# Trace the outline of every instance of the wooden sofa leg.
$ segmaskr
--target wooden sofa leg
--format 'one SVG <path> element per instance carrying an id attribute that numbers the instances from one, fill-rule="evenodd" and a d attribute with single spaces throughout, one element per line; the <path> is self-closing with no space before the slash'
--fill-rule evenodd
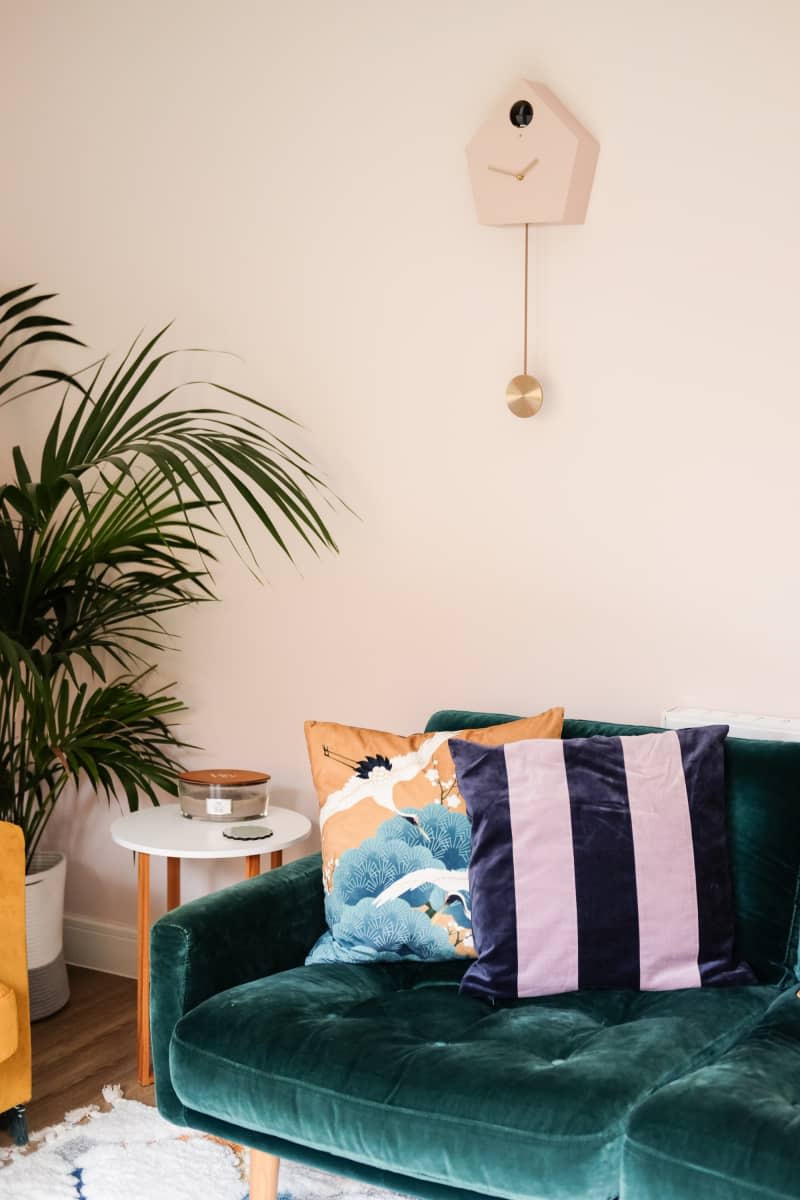
<path id="1" fill-rule="evenodd" d="M 250 1185 L 249 1200 L 277 1200 L 280 1159 L 265 1152 L 252 1149 L 250 1153 Z"/>

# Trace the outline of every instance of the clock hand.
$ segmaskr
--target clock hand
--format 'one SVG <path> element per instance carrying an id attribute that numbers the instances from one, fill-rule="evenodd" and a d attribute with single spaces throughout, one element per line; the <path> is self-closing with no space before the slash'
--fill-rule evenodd
<path id="1" fill-rule="evenodd" d="M 523 168 L 518 172 L 509 170 L 492 165 L 488 165 L 488 170 L 510 176 L 514 178 L 518 181 L 523 181 L 528 173 L 539 161 L 538 157 L 532 160 Z"/>

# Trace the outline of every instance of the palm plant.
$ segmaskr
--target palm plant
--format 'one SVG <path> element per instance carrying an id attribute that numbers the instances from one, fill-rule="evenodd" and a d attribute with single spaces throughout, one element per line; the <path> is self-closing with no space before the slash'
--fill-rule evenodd
<path id="1" fill-rule="evenodd" d="M 251 510 L 272 541 L 291 558 L 290 539 L 335 552 L 336 545 L 320 513 L 320 500 L 330 505 L 333 497 L 302 454 L 260 423 L 261 416 L 289 422 L 281 412 L 222 384 L 191 380 L 178 386 L 162 384 L 165 362 L 182 351 L 163 349 L 166 328 L 142 344 L 137 340 L 119 364 L 103 360 L 76 374 L 53 368 L 20 369 L 18 355 L 38 342 L 83 344 L 66 331 L 70 323 L 43 314 L 42 305 L 53 298 L 28 285 L 0 295 L 0 406 L 57 390 L 58 404 L 35 467 L 14 447 L 12 481 L 0 486 L 0 816 L 24 829 L 29 864 L 55 806 L 67 785 L 86 779 L 109 799 L 121 791 L 133 811 L 143 795 L 157 804 L 159 789 L 175 795 L 181 740 L 174 723 L 185 707 L 177 697 L 152 685 L 150 661 L 170 643 L 163 617 L 176 608 L 216 598 L 211 570 L 216 538 L 231 540 L 255 569 L 256 559 L 236 512 L 240 504 Z M 253 416 L 237 415 L 216 406 L 180 406 L 178 393 L 187 386 L 236 398 Z"/>

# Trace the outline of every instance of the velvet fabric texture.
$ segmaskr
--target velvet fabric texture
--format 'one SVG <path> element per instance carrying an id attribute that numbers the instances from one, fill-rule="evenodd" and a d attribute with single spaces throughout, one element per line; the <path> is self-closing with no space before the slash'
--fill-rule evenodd
<path id="1" fill-rule="evenodd" d="M 725 742 L 725 782 L 730 861 L 736 918 L 736 955 L 750 964 L 759 980 L 784 986 L 794 979 L 798 964 L 798 936 L 800 917 L 800 743 L 728 738 Z M 426 727 L 432 731 L 458 727 L 496 725 L 514 718 L 504 714 L 447 709 L 432 715 Z M 566 719 L 562 737 L 619 736 L 661 731 L 654 727 Z"/>
<path id="2" fill-rule="evenodd" d="M 413 1168 L 414 1176 L 487 1195 L 605 1200 L 617 1193 L 622 1131 L 631 1109 L 658 1086 L 712 1060 L 752 1026 L 770 1001 L 771 991 L 762 987 L 678 991 L 669 993 L 596 992 L 494 1005 L 458 994 L 461 963 L 404 963 L 368 965 L 320 964 L 284 972 L 216 995 L 179 1020 L 172 1038 L 170 1063 L 173 1085 L 183 1104 L 240 1129 L 267 1129 L 273 1135 L 382 1169 Z"/>
<path id="3" fill-rule="evenodd" d="M 27 967 L 25 914 L 25 850 L 22 829 L 8 822 L 0 822 L 0 1113 L 16 1105 L 25 1105 L 31 1099 L 31 1038 L 29 1012 L 29 985 Z"/>
<path id="4" fill-rule="evenodd" d="M 474 957 L 467 878 L 471 832 L 444 732 L 403 735 L 327 722 L 307 721 L 305 731 L 312 774 L 319 800 L 327 931 L 309 953 L 308 962 L 367 962 L 411 959 L 429 961 Z M 539 715 L 463 733 L 488 746 L 523 739 L 560 737 L 564 713 L 559 707 Z"/>
<path id="5" fill-rule="evenodd" d="M 484 747 L 453 738 L 449 743 L 473 828 L 469 876 L 474 934 L 480 958 L 466 970 L 461 991 L 488 997 L 534 996 L 596 988 L 658 990 L 755 983 L 751 969 L 733 958 L 734 919 L 729 872 L 723 772 L 723 747 L 727 725 L 631 736 L 519 742 L 499 747 Z"/>
<path id="6" fill-rule="evenodd" d="M 152 1048 L 157 1105 L 164 1116 L 178 1124 L 187 1124 L 183 1105 L 174 1092 L 170 1068 L 170 1046 L 175 1027 L 182 1016 L 208 998 L 245 983 L 299 966 L 325 926 L 319 855 L 312 855 L 172 910 L 154 924 L 151 933 L 151 982 L 150 1003 Z"/>
<path id="7" fill-rule="evenodd" d="M 796 1200 L 800 1194 L 800 1002 L 795 984 L 781 993 L 754 1029 L 712 1063 L 673 1082 L 644 1101 L 632 1114 L 624 1142 L 621 1191 L 622 1200 L 683 1200 L 687 1197 L 700 1197 L 704 1200 L 753 1200 L 756 1196 L 778 1200 Z"/>

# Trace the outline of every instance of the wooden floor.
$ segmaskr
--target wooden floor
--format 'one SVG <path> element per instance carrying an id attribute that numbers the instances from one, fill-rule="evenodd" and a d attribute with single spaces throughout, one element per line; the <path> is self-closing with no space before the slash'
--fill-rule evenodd
<path id="1" fill-rule="evenodd" d="M 29 1127 L 32 1131 L 61 1121 L 66 1111 L 92 1103 L 101 1103 L 101 1088 L 106 1084 L 120 1083 L 125 1097 L 154 1103 L 153 1087 L 140 1087 L 137 1081 L 136 1056 L 136 981 L 81 968 L 69 967 L 71 1000 L 59 1013 L 33 1024 L 33 1099 L 28 1108 Z M 0 1132 L 0 1145 L 8 1142 L 6 1135 Z"/>

